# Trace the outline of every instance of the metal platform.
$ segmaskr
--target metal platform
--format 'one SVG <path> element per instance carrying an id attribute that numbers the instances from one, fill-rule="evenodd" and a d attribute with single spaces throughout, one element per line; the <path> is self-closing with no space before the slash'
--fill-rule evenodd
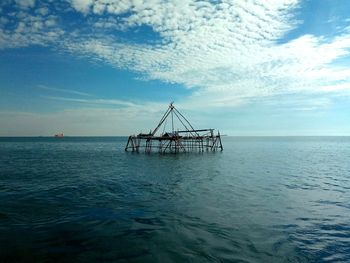
<path id="1" fill-rule="evenodd" d="M 141 133 L 137 135 L 133 135 L 129 136 L 125 151 L 131 150 L 133 152 L 140 152 L 150 153 L 154 152 L 163 153 L 198 152 L 223 150 L 223 148 L 220 133 L 215 134 L 213 129 L 194 129 L 190 122 L 178 111 L 172 102 L 155 129 L 147 134 Z M 174 118 L 182 126 L 181 130 L 174 130 Z M 171 119 L 171 132 L 165 132 L 168 119 Z"/>

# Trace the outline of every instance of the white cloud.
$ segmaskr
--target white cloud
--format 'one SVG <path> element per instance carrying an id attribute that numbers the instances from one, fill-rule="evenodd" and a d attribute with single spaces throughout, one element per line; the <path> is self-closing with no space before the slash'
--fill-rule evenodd
<path id="1" fill-rule="evenodd" d="M 350 83 L 340 83 L 338 84 L 326 86 L 322 86 L 319 88 L 323 91 L 329 92 L 340 91 L 346 91 L 350 92 Z M 350 72 L 349 73 L 350 75 Z"/>
<path id="2" fill-rule="evenodd" d="M 247 1 L 243 2 L 227 1 L 217 4 L 205 2 L 185 1 L 141 1 L 137 4 L 127 1 L 110 1 L 105 0 L 94 2 L 91 6 L 90 13 L 120 14 L 129 12 L 131 15 L 124 17 L 123 21 L 125 28 L 147 25 L 160 34 L 164 41 L 154 45 L 142 45 L 119 43 L 114 40 L 98 39 L 82 40 L 78 42 L 66 42 L 66 49 L 105 61 L 116 67 L 130 69 L 142 73 L 150 79 L 158 79 L 168 82 L 184 84 L 188 88 L 196 87 L 200 89 L 190 99 L 198 100 L 198 104 L 215 105 L 240 104 L 249 98 L 296 92 L 322 92 L 322 86 L 336 85 L 339 81 L 350 82 L 348 70 L 332 66 L 333 62 L 349 53 L 350 44 L 349 35 L 345 34 L 329 41 L 310 35 L 306 35 L 285 44 L 275 42 L 300 22 L 293 19 L 292 14 L 297 7 L 298 1 Z"/>
<path id="3" fill-rule="evenodd" d="M 83 96 L 92 96 L 92 95 L 88 93 L 75 90 L 71 89 L 63 89 L 59 88 L 49 87 L 45 85 L 37 85 L 37 88 L 44 90 L 50 91 L 54 92 L 65 93 L 76 95 Z"/>
<path id="4" fill-rule="evenodd" d="M 209 2 L 188 0 L 175 1 L 141 0 L 70 0 L 70 4 L 78 12 L 84 14 L 88 26 L 93 25 L 94 34 L 85 34 L 86 29 L 83 24 L 79 29 L 63 31 L 55 18 L 61 14 L 49 14 L 44 6 L 37 6 L 36 15 L 27 13 L 23 10 L 16 13 L 19 23 L 5 21 L 2 23 L 12 23 L 14 31 L 0 29 L 0 48 L 16 47 L 36 44 L 45 45 L 52 44 L 62 49 L 108 63 L 117 68 L 128 69 L 141 73 L 145 79 L 156 79 L 166 82 L 182 84 L 189 88 L 196 88 L 192 96 L 182 104 L 187 107 L 214 106 L 231 106 L 240 105 L 255 98 L 294 93 L 342 92 L 350 82 L 350 70 L 336 64 L 337 59 L 349 55 L 350 41 L 349 31 L 330 40 L 310 35 L 305 35 L 283 44 L 277 43 L 288 31 L 298 26 L 302 21 L 296 21 L 293 15 L 299 4 L 298 0 L 281 0 L 261 1 L 257 0 Z M 105 29 L 121 30 L 128 31 L 142 25 L 150 28 L 161 37 L 151 44 L 136 44 L 123 41 L 110 35 L 104 35 Z M 31 8 L 35 6 L 35 1 L 29 1 Z"/>
<path id="5" fill-rule="evenodd" d="M 21 8 L 28 9 L 26 8 L 31 8 L 35 6 L 35 2 L 37 1 L 33 0 L 15 0 L 16 4 Z"/>
<path id="6" fill-rule="evenodd" d="M 59 43 L 59 41 L 65 33 L 61 28 L 55 27 L 57 18 L 57 16 L 44 14 L 43 8 L 38 8 L 38 11 L 33 13 L 27 10 L 20 9 L 12 12 L 4 16 L 4 21 L 0 25 L 0 49 L 24 47 L 31 45 L 48 45 L 54 43 Z M 27 3 L 30 7 L 29 3 Z"/>
<path id="7" fill-rule="evenodd" d="M 49 11 L 48 7 L 40 7 L 42 8 L 38 8 L 36 11 L 37 13 L 43 16 L 45 16 L 49 14 Z"/>
<path id="8" fill-rule="evenodd" d="M 84 14 L 88 13 L 90 8 L 94 1 L 92 0 L 72 0 L 71 2 L 73 7 L 78 11 L 84 13 Z"/>
<path id="9" fill-rule="evenodd" d="M 124 100 L 108 99 L 88 99 L 74 98 L 66 97 L 48 96 L 42 96 L 42 97 L 47 99 L 63 101 L 70 102 L 85 104 L 92 105 L 112 106 L 134 107 L 138 106 L 137 105 L 131 102 L 123 101 Z"/>

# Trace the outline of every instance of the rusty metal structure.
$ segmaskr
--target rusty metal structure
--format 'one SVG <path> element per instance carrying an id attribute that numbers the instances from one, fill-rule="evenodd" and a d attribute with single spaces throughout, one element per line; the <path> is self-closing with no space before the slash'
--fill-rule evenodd
<path id="1" fill-rule="evenodd" d="M 176 109 L 172 102 L 154 130 L 146 134 L 144 133 L 129 136 L 125 149 L 125 151 L 152 153 L 152 152 L 165 153 L 196 152 L 223 150 L 223 147 L 219 131 L 214 135 L 214 129 L 194 129 L 190 122 Z M 167 124 L 171 123 L 171 132 L 166 130 Z M 181 129 L 176 129 L 174 124 L 178 123 Z"/>

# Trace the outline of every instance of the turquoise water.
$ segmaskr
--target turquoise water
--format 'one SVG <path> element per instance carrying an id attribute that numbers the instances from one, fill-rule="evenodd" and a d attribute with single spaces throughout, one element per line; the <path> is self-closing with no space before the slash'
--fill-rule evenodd
<path id="1" fill-rule="evenodd" d="M 350 262 L 350 137 L 223 137 L 224 152 L 169 155 L 125 153 L 123 148 L 127 138 L 118 137 L 68 138 L 61 139 L 47 138 L 0 138 L 0 262 L 230 262 Z"/>

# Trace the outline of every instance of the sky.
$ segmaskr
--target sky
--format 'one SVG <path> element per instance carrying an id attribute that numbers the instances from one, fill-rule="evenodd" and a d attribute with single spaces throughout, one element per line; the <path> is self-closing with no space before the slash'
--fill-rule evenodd
<path id="1" fill-rule="evenodd" d="M 350 135 L 350 5 L 348 0 L 234 0 L 230 1 L 158 0 L 0 0 L 0 136 L 50 136 L 59 132 L 74 136 L 128 135 L 146 132 L 155 127 L 171 101 L 191 122 L 195 128 L 218 128 L 222 134 L 244 136 Z"/>

